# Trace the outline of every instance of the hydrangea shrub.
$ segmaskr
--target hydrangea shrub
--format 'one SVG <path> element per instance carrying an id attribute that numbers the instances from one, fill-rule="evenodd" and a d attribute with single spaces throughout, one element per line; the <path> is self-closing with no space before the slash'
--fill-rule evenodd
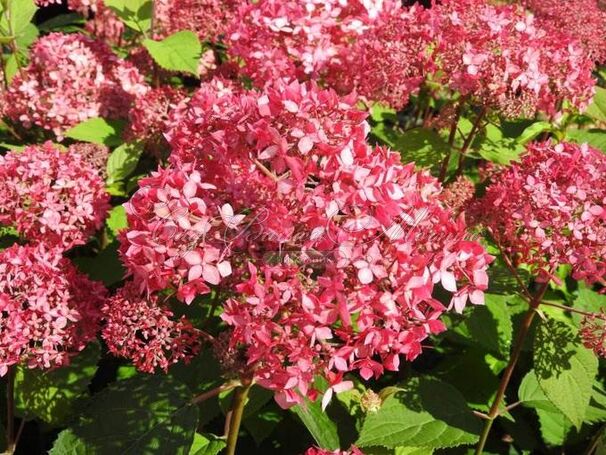
<path id="1" fill-rule="evenodd" d="M 373 455 L 602 453 L 606 448 L 606 363 L 606 69 L 605 64 L 606 8 L 602 0 L 562 1 L 431 0 L 427 1 L 363 0 L 15 0 L 0 2 L 0 384 L 3 391 L 0 448 L 6 454 L 332 454 Z"/>

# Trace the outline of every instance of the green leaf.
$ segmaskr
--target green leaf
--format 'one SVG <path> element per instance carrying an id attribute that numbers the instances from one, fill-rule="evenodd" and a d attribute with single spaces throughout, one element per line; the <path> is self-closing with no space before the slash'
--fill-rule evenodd
<path id="1" fill-rule="evenodd" d="M 340 447 L 340 443 L 337 426 L 321 408 L 320 398 L 314 402 L 312 402 L 306 398 L 303 404 L 295 406 L 291 409 L 301 420 L 319 446 L 326 449 L 335 450 Z"/>
<path id="2" fill-rule="evenodd" d="M 524 406 L 534 408 L 537 414 L 539 420 L 541 435 L 544 441 L 549 445 L 563 445 L 572 428 L 571 421 L 559 411 L 549 400 L 541 388 L 536 375 L 534 371 L 530 371 L 523 379 L 518 390 L 518 398 Z"/>
<path id="3" fill-rule="evenodd" d="M 150 30 L 152 21 L 153 7 L 153 0 L 103 0 L 106 6 L 116 13 L 117 16 L 130 28 L 140 33 L 144 34 Z"/>
<path id="4" fill-rule="evenodd" d="M 594 291 L 582 283 L 579 283 L 578 294 L 574 302 L 573 307 L 583 311 L 596 313 L 606 308 L 606 295 Z M 584 316 L 574 313 L 572 315 L 573 319 L 578 324 Z"/>
<path id="5" fill-rule="evenodd" d="M 145 39 L 142 44 L 148 51 L 158 65 L 167 70 L 176 71 L 187 72 L 197 76 L 199 63 L 202 51 L 202 46 L 196 34 L 190 31 L 186 30 L 177 32 L 160 41 Z"/>
<path id="6" fill-rule="evenodd" d="M 133 173 L 137 166 L 139 159 L 143 152 L 143 148 L 139 144 L 131 143 L 125 143 L 115 149 L 109 156 L 107 164 L 107 183 L 111 184 L 115 182 L 123 180 L 131 174 Z"/>
<path id="7" fill-rule="evenodd" d="M 475 345 L 479 345 L 487 350 L 504 358 L 508 357 L 512 340 L 513 327 L 507 305 L 507 297 L 503 296 L 487 294 L 485 300 L 485 306 L 475 306 L 470 310 L 471 314 L 460 324 L 456 327 L 455 332 L 471 342 Z"/>
<path id="8" fill-rule="evenodd" d="M 79 25 L 84 25 L 86 21 L 80 14 L 71 12 L 73 13 L 61 14 L 51 18 L 39 25 L 40 31 L 47 33 L 53 31 L 62 31 L 64 32 L 71 31 L 71 27 Z"/>
<path id="9" fill-rule="evenodd" d="M 408 383 L 405 390 L 397 392 L 386 399 L 378 412 L 368 415 L 364 422 L 356 445 L 363 447 L 381 446 L 392 448 L 403 446 L 430 448 L 446 448 L 476 442 L 481 428 L 481 422 L 472 413 L 461 394 L 449 384 L 430 378 L 417 378 Z"/>
<path id="10" fill-rule="evenodd" d="M 271 434 L 278 424 L 282 421 L 284 416 L 282 412 L 274 408 L 276 407 L 274 403 L 270 403 L 264 409 L 244 419 L 243 424 L 247 431 L 254 439 L 256 444 L 259 445 Z"/>
<path id="11" fill-rule="evenodd" d="M 464 397 L 467 403 L 471 408 L 483 411 L 487 411 L 497 390 L 499 381 L 497 375 L 492 371 L 487 363 L 483 352 L 475 349 L 470 349 L 461 354 L 452 354 L 440 365 L 440 378 L 447 382 L 458 390 Z M 469 377 L 469 371 L 474 371 L 474 380 L 470 382 Z"/>
<path id="12" fill-rule="evenodd" d="M 33 0 L 6 0 L 7 10 L 11 13 L 7 15 L 5 12 L 0 20 L 0 29 L 3 35 L 11 35 L 17 37 L 23 33 L 33 19 L 34 15 L 38 8 Z M 10 20 L 6 17 L 9 16 Z"/>
<path id="13" fill-rule="evenodd" d="M 506 165 L 513 161 L 517 160 L 519 156 L 524 150 L 523 145 L 514 139 L 506 137 L 498 126 L 492 124 L 488 124 L 485 130 L 485 137 L 480 143 L 478 152 L 481 157 L 492 162 Z"/>
<path id="14" fill-rule="evenodd" d="M 17 55 L 11 53 L 7 58 L 5 65 L 5 72 L 7 80 L 10 83 L 19 70 L 19 65 Z"/>
<path id="15" fill-rule="evenodd" d="M 122 205 L 120 205 L 113 208 L 110 212 L 106 222 L 107 229 L 109 233 L 112 240 L 116 238 L 119 232 L 127 227 L 127 221 L 125 209 Z"/>
<path id="16" fill-rule="evenodd" d="M 116 146 L 122 143 L 122 132 L 124 128 L 125 122 L 116 120 L 106 120 L 102 118 L 91 118 L 74 126 L 64 133 L 66 137 L 81 141 L 107 145 L 108 146 Z"/>
<path id="17" fill-rule="evenodd" d="M 534 123 L 526 128 L 518 138 L 517 141 L 521 144 L 525 144 L 531 141 L 540 135 L 541 133 L 553 131 L 553 126 L 548 122 L 543 121 L 539 121 Z"/>
<path id="18" fill-rule="evenodd" d="M 100 355 L 100 348 L 98 343 L 91 343 L 86 349 L 72 359 L 70 365 L 48 371 L 19 367 L 16 376 L 15 396 L 17 411 L 23 417 L 29 419 L 37 417 L 55 426 L 65 423 L 75 409 L 75 405 L 80 400 L 88 395 L 88 386 L 97 369 L 97 365 Z"/>
<path id="19" fill-rule="evenodd" d="M 596 91 L 593 100 L 592 104 L 587 108 L 584 114 L 594 119 L 602 122 L 606 122 L 606 89 L 598 86 L 595 87 Z"/>
<path id="20" fill-rule="evenodd" d="M 578 428 L 582 425 L 591 396 L 594 378 L 597 374 L 598 362 L 592 352 L 588 350 L 579 343 L 576 327 L 561 320 L 548 319 L 536 329 L 534 344 L 534 369 L 540 387 L 552 404 L 561 412 Z"/>
<path id="21" fill-rule="evenodd" d="M 379 103 L 375 103 L 371 109 L 370 116 L 373 121 L 378 122 L 383 122 L 387 121 L 391 122 L 395 122 L 397 119 L 396 111 L 388 106 L 383 105 Z"/>
<path id="22" fill-rule="evenodd" d="M 193 441 L 198 419 L 198 408 L 190 404 L 191 393 L 187 387 L 166 376 L 139 376 L 112 384 L 106 389 L 94 396 L 76 423 L 60 434 L 51 451 L 50 455 L 61 455 L 85 453 L 89 455 L 103 455 L 108 454 L 133 455 L 162 454 L 188 455 Z M 80 447 L 85 447 L 87 452 L 80 452 Z"/>
<path id="23" fill-rule="evenodd" d="M 524 377 L 518 389 L 518 398 L 522 403 L 525 406 L 537 409 L 538 408 L 548 411 L 552 411 L 556 409 L 544 393 L 540 386 L 535 372 L 531 370 Z"/>
<path id="24" fill-rule="evenodd" d="M 27 50 L 34 42 L 38 38 L 39 34 L 39 30 L 35 25 L 30 23 L 26 26 L 23 30 L 15 39 L 17 46 L 22 52 L 22 56 L 27 56 Z"/>
<path id="25" fill-rule="evenodd" d="M 413 447 L 399 447 L 394 450 L 394 455 L 431 455 L 434 453 L 434 449 L 423 448 Z"/>
<path id="26" fill-rule="evenodd" d="M 583 130 L 575 129 L 571 129 L 566 132 L 566 136 L 568 140 L 576 143 L 581 144 L 586 143 L 595 148 L 605 153 L 606 153 L 606 130 L 596 129 Z"/>
<path id="27" fill-rule="evenodd" d="M 568 419 L 560 412 L 556 410 L 549 411 L 542 409 L 537 409 L 537 414 L 539 419 L 541 435 L 546 444 L 553 446 L 560 446 L 564 445 L 568 436 L 572 429 L 572 425 Z"/>
<path id="28" fill-rule="evenodd" d="M 372 129 L 373 134 L 382 142 L 391 148 L 400 152 L 403 163 L 414 162 L 418 167 L 439 169 L 441 162 L 446 156 L 449 150 L 449 146 L 438 133 L 431 129 L 423 128 L 415 128 L 402 132 L 398 132 L 387 125 L 382 123 Z"/>
<path id="29" fill-rule="evenodd" d="M 189 455 L 216 455 L 220 453 L 226 445 L 226 443 L 224 439 L 214 435 L 210 434 L 205 434 L 195 433 L 194 438 L 192 445 L 190 449 Z"/>
<path id="30" fill-rule="evenodd" d="M 74 258 L 74 262 L 80 271 L 84 272 L 92 279 L 98 281 L 102 281 L 106 286 L 110 286 L 118 282 L 123 279 L 125 273 L 121 262 L 118 253 L 119 242 L 113 241 L 96 256 L 92 257 L 83 256 Z"/>

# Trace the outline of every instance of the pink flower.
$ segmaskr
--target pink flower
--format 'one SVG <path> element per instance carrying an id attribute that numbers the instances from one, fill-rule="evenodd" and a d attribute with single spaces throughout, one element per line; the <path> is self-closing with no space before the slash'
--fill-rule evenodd
<path id="1" fill-rule="evenodd" d="M 428 74 L 433 71 L 432 47 L 437 30 L 430 12 L 417 5 L 410 8 L 404 8 L 396 2 L 385 2 L 382 11 L 378 11 L 374 19 L 364 31 L 357 37 L 352 45 L 339 47 L 339 52 L 331 61 L 326 77 L 328 83 L 340 92 L 347 93 L 353 89 L 368 99 L 385 103 L 399 109 L 407 104 L 410 95 L 416 93 Z"/>
<path id="2" fill-rule="evenodd" d="M 157 296 L 143 297 L 133 283 L 128 283 L 111 298 L 103 308 L 105 324 L 102 333 L 103 338 L 111 352 L 115 355 L 130 359 L 139 370 L 148 373 L 153 373 L 159 368 L 166 372 L 169 366 L 182 360 L 187 362 L 199 352 L 200 346 L 200 341 L 198 332 L 185 317 L 175 320 L 171 311 L 160 303 Z"/>
<path id="3" fill-rule="evenodd" d="M 176 287 L 178 298 L 187 302 L 215 286 L 229 294 L 221 317 L 230 328 L 230 349 L 242 351 L 248 372 L 258 384 L 275 392 L 276 401 L 284 408 L 318 396 L 313 380 L 319 375 L 328 380 L 329 388 L 323 397 L 325 406 L 332 395 L 351 386 L 344 374 L 359 370 L 365 379 L 398 369 L 401 359 L 412 360 L 420 354 L 422 340 L 445 329 L 439 318 L 447 307 L 434 297 L 434 275 L 451 294 L 450 304 L 460 311 L 468 300 L 480 305 L 487 282 L 485 270 L 492 259 L 478 243 L 468 240 L 463 218 L 455 220 L 441 204 L 439 183 L 426 172 L 416 172 L 413 164 L 401 165 L 399 154 L 367 145 L 365 113 L 355 109 L 355 96 L 340 97 L 332 90 L 320 90 L 316 85 L 279 81 L 261 91 L 221 93 L 207 84 L 179 112 L 168 137 L 173 150 L 169 160 L 171 167 L 143 180 L 127 207 L 129 230 L 122 235 L 122 258 L 138 284 L 149 292 Z"/>
<path id="4" fill-rule="evenodd" d="M 121 233 L 121 253 L 123 261 L 138 283 L 149 292 L 159 291 L 171 286 L 175 286 L 181 299 L 190 303 L 197 294 L 210 292 L 208 285 L 218 285 L 222 278 L 231 274 L 231 266 L 227 260 L 223 259 L 225 246 L 221 232 L 222 221 L 219 203 L 215 199 L 216 187 L 203 181 L 201 172 L 192 170 L 192 166 L 183 166 L 181 170 L 171 169 L 161 170 L 140 181 L 140 188 L 125 206 L 130 229 Z"/>
<path id="5" fill-rule="evenodd" d="M 606 156 L 601 152 L 588 146 L 569 143 L 554 144 L 547 142 L 530 144 L 522 160 L 499 174 L 487 189 L 485 196 L 476 203 L 476 217 L 489 231 L 494 238 L 516 262 L 529 264 L 544 279 L 551 279 L 551 274 L 559 265 L 569 264 L 573 267 L 573 278 L 590 282 L 603 282 L 606 271 L 606 209 L 606 184 L 602 176 L 606 169 Z"/>
<path id="6" fill-rule="evenodd" d="M 600 8 L 598 0 L 525 0 L 525 3 L 537 18 L 539 23 L 548 30 L 556 32 L 563 29 L 576 40 L 578 40 L 591 60 L 602 63 L 606 60 L 606 50 L 603 43 L 606 38 L 606 13 L 603 8 Z"/>
<path id="7" fill-rule="evenodd" d="M 567 100 L 577 109 L 584 109 L 592 99 L 595 82 L 591 74 L 594 62 L 582 52 L 578 43 L 568 35 L 566 29 L 544 28 L 522 7 L 515 5 L 493 5 L 483 0 L 445 0 L 431 10 L 439 24 L 439 34 L 437 42 L 437 56 L 445 83 L 462 94 L 473 97 L 475 101 L 495 110 L 507 117 L 533 117 L 537 111 L 553 115 L 557 113 L 563 100 Z"/>
<path id="8" fill-rule="evenodd" d="M 0 376 L 5 374 L 10 366 L 21 363 L 30 368 L 50 368 L 67 364 L 70 357 L 83 349 L 96 335 L 101 315 L 100 311 L 106 292 L 102 285 L 79 274 L 71 263 L 63 257 L 59 249 L 49 249 L 41 243 L 36 246 L 14 246 L 0 252 Z"/>
<path id="9" fill-rule="evenodd" d="M 597 356 L 606 357 L 606 316 L 605 309 L 602 309 L 600 313 L 597 313 L 584 317 L 581 323 L 580 334 L 581 339 L 585 347 L 594 351 Z"/>
<path id="10" fill-rule="evenodd" d="M 9 152 L 0 158 L 0 196 L 2 200 L 0 211 L 0 223 L 13 226 L 30 241 L 42 241 L 48 244 L 66 249 L 86 243 L 91 235 L 102 226 L 109 207 L 109 195 L 105 192 L 104 183 L 97 170 L 78 153 L 62 152 L 48 142 L 43 145 L 27 147 L 23 152 Z"/>
<path id="11" fill-rule="evenodd" d="M 337 0 L 327 0 L 320 3 L 314 0 L 292 1 L 262 0 L 243 4 L 238 8 L 227 34 L 231 55 L 244 61 L 245 65 L 242 72 L 253 80 L 256 85 L 263 86 L 265 82 L 282 78 L 305 80 L 322 75 L 335 56 L 349 48 L 351 41 L 364 31 L 380 9 L 380 3 L 357 1 L 344 2 Z"/>
<path id="12" fill-rule="evenodd" d="M 324 449 L 317 447 L 311 447 L 306 451 L 304 455 L 364 455 L 362 451 L 353 445 L 347 450 L 332 450 Z"/>
<path id="13" fill-rule="evenodd" d="M 134 102 L 128 114 L 129 120 L 129 126 L 126 135 L 129 140 L 136 140 L 143 141 L 152 152 L 159 154 L 166 148 L 166 141 L 163 134 L 169 130 L 171 123 L 171 113 L 179 104 L 185 100 L 185 93 L 169 86 L 164 86 L 152 89 L 142 97 L 138 97 Z"/>
<path id="14" fill-rule="evenodd" d="M 10 120 L 27 128 L 35 125 L 53 132 L 60 141 L 64 132 L 71 127 L 92 117 L 119 118 L 125 116 L 134 98 L 145 94 L 148 88 L 139 72 L 127 62 L 118 58 L 105 43 L 91 39 L 81 34 L 52 33 L 38 39 L 31 49 L 29 65 L 21 70 L 13 79 L 7 91 L 3 95 L 3 112 Z"/>

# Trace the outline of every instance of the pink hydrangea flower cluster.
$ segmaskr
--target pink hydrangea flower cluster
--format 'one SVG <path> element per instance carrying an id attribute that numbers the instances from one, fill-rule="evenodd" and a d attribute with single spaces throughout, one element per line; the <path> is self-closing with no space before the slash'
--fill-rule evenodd
<path id="1" fill-rule="evenodd" d="M 446 207 L 450 208 L 452 212 L 457 214 L 465 210 L 468 204 L 472 201 L 475 194 L 475 186 L 472 180 L 465 176 L 459 176 L 451 183 L 445 187 L 441 198 Z"/>
<path id="2" fill-rule="evenodd" d="M 156 32 L 160 36 L 166 36 L 179 31 L 186 30 L 194 31 L 202 41 L 218 42 L 226 33 L 228 28 L 234 20 L 238 5 L 242 3 L 235 0 L 160 0 L 155 6 L 155 16 L 157 24 Z"/>
<path id="3" fill-rule="evenodd" d="M 132 140 L 138 140 L 143 141 L 153 150 L 157 149 L 166 142 L 163 135 L 169 130 L 171 118 L 170 115 L 185 98 L 186 96 L 184 92 L 169 86 L 164 86 L 151 89 L 146 95 L 135 100 L 133 105 L 129 112 L 129 128 L 127 132 L 127 137 Z"/>
<path id="4" fill-rule="evenodd" d="M 148 373 L 154 373 L 158 368 L 166 372 L 169 366 L 180 361 L 188 362 L 192 357 L 199 353 L 200 347 L 200 337 L 198 332 L 187 319 L 183 317 L 177 320 L 173 319 L 173 314 L 169 309 L 159 303 L 157 296 L 143 296 L 135 285 L 129 282 L 108 300 L 102 310 L 104 317 L 105 324 L 102 331 L 102 336 L 113 355 L 129 358 L 139 370 Z"/>
<path id="5" fill-rule="evenodd" d="M 603 283 L 606 272 L 606 182 L 603 177 L 606 170 L 606 156 L 601 152 L 588 146 L 569 143 L 554 144 L 546 142 L 530 144 L 521 161 L 502 171 L 488 187 L 485 196 L 476 203 L 477 218 L 490 232 L 494 238 L 515 261 L 532 265 L 544 280 L 551 278 L 550 272 L 563 263 L 572 265 L 574 279 Z"/>
<path id="6" fill-rule="evenodd" d="M 53 132 L 60 140 L 65 131 L 76 124 L 93 117 L 117 118 L 124 117 L 135 97 L 144 95 L 149 90 L 142 77 L 134 66 L 117 57 L 105 43 L 91 39 L 81 34 L 52 33 L 38 39 L 31 49 L 30 64 L 15 76 L 2 101 L 4 114 L 11 120 L 27 128 L 35 125 Z"/>
<path id="7" fill-rule="evenodd" d="M 432 10 L 440 16 L 439 61 L 446 83 L 452 88 L 488 107 L 496 109 L 506 117 L 533 116 L 538 111 L 553 114 L 560 111 L 562 101 L 567 100 L 578 109 L 584 109 L 592 98 L 595 81 L 592 77 L 593 62 L 584 52 L 582 46 L 566 34 L 566 30 L 543 29 L 523 7 L 512 5 L 492 5 L 483 0 L 444 0 Z"/>
<path id="8" fill-rule="evenodd" d="M 233 328 L 232 345 L 244 349 L 257 383 L 276 392 L 276 400 L 284 407 L 300 402 L 302 396 L 314 397 L 318 394 L 311 384 L 316 373 L 328 379 L 330 386 L 324 397 L 325 406 L 332 395 L 352 385 L 342 379 L 345 372 L 359 370 L 363 378 L 379 377 L 385 369 L 398 370 L 400 356 L 412 361 L 421 351 L 421 341 L 445 328 L 439 317 L 448 308 L 432 296 L 437 284 L 452 294 L 450 305 L 461 312 L 467 301 L 481 305 L 487 284 L 486 268 L 491 259 L 480 245 L 467 239 L 463 218 L 455 220 L 439 201 L 440 184 L 427 173 L 414 171 L 414 165 L 402 165 L 398 154 L 367 145 L 365 114 L 355 108 L 356 97 L 340 97 L 332 90 L 321 90 L 313 84 L 277 82 L 263 92 L 219 93 L 206 87 L 193 97 L 170 134 L 172 166 L 141 182 L 141 187 L 126 206 L 130 229 L 122 236 L 122 258 L 138 284 L 149 293 L 172 286 L 180 299 L 188 301 L 218 285 L 232 295 L 225 304 L 223 319 Z"/>
<path id="9" fill-rule="evenodd" d="M 602 63 L 606 60 L 606 47 L 604 43 L 606 39 L 606 8 L 600 5 L 601 0 L 525 0 L 525 4 L 535 15 L 540 25 L 551 31 L 556 30 L 564 30 L 580 41 L 589 57 L 594 61 Z"/>
<path id="10" fill-rule="evenodd" d="M 43 243 L 36 246 L 13 246 L 0 252 L 0 376 L 6 375 L 9 367 L 20 362 L 31 368 L 49 368 L 67 364 L 71 356 L 83 349 L 87 343 L 95 338 L 101 314 L 99 310 L 106 293 L 103 286 L 78 273 L 73 265 L 63 257 L 60 250 L 47 248 Z"/>
<path id="11" fill-rule="evenodd" d="M 325 79 L 328 85 L 343 93 L 348 93 L 354 89 L 361 95 L 371 100 L 378 101 L 399 109 L 408 104 L 409 96 L 417 91 L 429 73 L 434 71 L 432 50 L 437 28 L 432 12 L 417 5 L 410 8 L 403 8 L 398 4 L 386 2 L 381 13 L 377 17 L 352 45 L 341 47 L 339 55 L 332 59 Z"/>
<path id="12" fill-rule="evenodd" d="M 27 147 L 23 152 L 12 151 L 0 157 L 0 223 L 12 226 L 29 241 L 40 242 L 66 249 L 86 243 L 90 235 L 102 226 L 109 207 L 109 196 L 104 189 L 104 183 L 96 169 L 82 158 L 80 154 L 60 151 L 49 142 L 43 145 Z"/>
<path id="13" fill-rule="evenodd" d="M 91 143 L 73 143 L 68 148 L 68 154 L 79 154 L 85 162 L 91 165 L 99 174 L 104 181 L 107 176 L 107 163 L 110 152 L 108 147 L 104 145 Z"/>
<path id="14" fill-rule="evenodd" d="M 367 26 L 382 8 L 383 1 L 335 0 L 318 1 L 314 0 L 289 1 L 277 0 L 261 0 L 257 2 L 247 2 L 239 8 L 228 32 L 228 39 L 230 54 L 244 62 L 243 74 L 249 77 L 259 86 L 263 86 L 266 81 L 287 77 L 302 80 L 321 75 L 333 57 L 349 46 L 351 40 L 364 31 Z"/>
<path id="15" fill-rule="evenodd" d="M 585 316 L 581 322 L 580 335 L 582 341 L 585 347 L 592 350 L 598 356 L 606 358 L 606 309 L 602 308 L 602 312 Z"/>

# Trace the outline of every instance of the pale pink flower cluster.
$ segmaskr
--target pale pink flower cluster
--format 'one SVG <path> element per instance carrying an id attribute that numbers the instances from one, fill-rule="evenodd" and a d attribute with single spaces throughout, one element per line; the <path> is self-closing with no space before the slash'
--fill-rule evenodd
<path id="1" fill-rule="evenodd" d="M 151 89 L 145 96 L 137 98 L 134 103 L 128 114 L 129 122 L 129 127 L 127 133 L 128 140 L 139 140 L 145 142 L 150 149 L 155 150 L 162 146 L 165 142 L 164 135 L 169 129 L 171 119 L 170 115 L 186 97 L 186 94 L 182 91 L 169 86 L 163 86 Z"/>
<path id="2" fill-rule="evenodd" d="M 233 328 L 232 345 L 245 350 L 250 370 L 259 384 L 276 392 L 276 400 L 284 407 L 300 402 L 303 396 L 314 398 L 313 376 L 321 373 L 330 383 L 323 402 L 326 406 L 332 394 L 346 389 L 352 384 L 342 378 L 346 372 L 359 370 L 365 380 L 399 368 L 400 356 L 410 361 L 421 353 L 421 341 L 445 328 L 439 317 L 448 308 L 432 296 L 436 284 L 451 294 L 450 305 L 460 312 L 468 301 L 481 305 L 487 284 L 486 268 L 492 259 L 479 244 L 468 240 L 463 219 L 455 220 L 439 202 L 440 184 L 428 173 L 415 171 L 413 165 L 401 165 L 398 153 L 368 146 L 365 113 L 355 109 L 356 97 L 340 97 L 332 90 L 321 90 L 312 84 L 277 82 L 262 92 L 218 93 L 216 85 L 204 87 L 190 102 L 169 135 L 172 166 L 145 179 L 127 206 L 129 229 L 122 236 L 122 258 L 142 291 L 152 292 L 171 287 L 179 298 L 187 302 L 217 286 L 229 295 L 222 318 Z"/>
<path id="3" fill-rule="evenodd" d="M 106 293 L 102 285 L 89 279 L 76 271 L 75 267 L 66 259 L 62 257 L 61 250 L 50 248 L 41 243 L 36 246 L 13 246 L 0 252 L 0 376 L 5 375 L 11 366 L 20 363 L 30 368 L 51 368 L 68 364 L 71 356 L 82 350 L 95 337 L 101 315 L 100 308 Z"/>
<path id="4" fill-rule="evenodd" d="M 160 0 L 155 4 L 156 33 L 160 36 L 166 36 L 179 31 L 188 30 L 195 32 L 202 42 L 206 41 L 217 42 L 227 33 L 227 29 L 235 19 L 235 14 L 239 4 L 246 3 L 235 0 Z"/>
<path id="5" fill-rule="evenodd" d="M 547 142 L 531 144 L 520 163 L 516 163 L 493 178 L 484 197 L 477 202 L 476 208 L 478 221 L 488 228 L 494 238 L 516 262 L 529 264 L 545 279 L 553 278 L 552 274 L 559 265 L 570 264 L 573 269 L 572 276 L 576 279 L 603 283 L 606 272 L 606 181 L 603 176 L 606 171 L 606 156 L 601 152 L 588 146 L 569 143 L 554 144 Z"/>
<path id="6" fill-rule="evenodd" d="M 465 176 L 461 175 L 452 182 L 446 186 L 442 194 L 441 198 L 446 207 L 450 208 L 452 212 L 457 214 L 465 210 L 469 202 L 473 199 L 475 192 L 475 186 L 472 180 Z"/>
<path id="7" fill-rule="evenodd" d="M 109 196 L 105 190 L 103 181 L 95 168 L 83 159 L 80 154 L 60 151 L 48 141 L 44 145 L 28 147 L 21 152 L 12 151 L 0 157 L 0 223 L 15 227 L 19 233 L 31 242 L 43 242 L 48 245 L 68 249 L 74 246 L 85 244 L 90 236 L 103 225 L 109 206 Z"/>
<path id="8" fill-rule="evenodd" d="M 60 139 L 65 131 L 76 124 L 94 117 L 117 118 L 124 117 L 135 97 L 142 96 L 149 90 L 138 70 L 129 63 L 117 57 L 105 43 L 91 39 L 81 34 L 52 33 L 38 39 L 31 49 L 29 65 L 16 74 L 2 100 L 4 114 L 12 121 L 28 128 L 35 125 L 51 131 Z"/>
<path id="9" fill-rule="evenodd" d="M 548 30 L 553 31 L 563 30 L 581 42 L 586 52 L 593 61 L 603 63 L 606 59 L 606 48 L 604 44 L 606 40 L 606 7 L 600 6 L 601 0 L 525 0 L 525 4 L 536 16 L 539 23 Z"/>
<path id="10" fill-rule="evenodd" d="M 109 149 L 107 146 L 99 144 L 78 142 L 70 145 L 68 148 L 68 154 L 79 154 L 85 162 L 91 165 L 99 174 L 104 181 L 107 176 L 107 163 L 110 153 Z"/>
<path id="11" fill-rule="evenodd" d="M 139 370 L 148 373 L 154 373 L 158 368 L 166 372 L 171 365 L 180 361 L 187 362 L 200 351 L 200 337 L 198 331 L 183 317 L 175 321 L 171 311 L 158 303 L 158 296 L 145 296 L 131 283 L 127 283 L 123 288 L 119 289 L 115 295 L 108 299 L 102 310 L 104 315 L 104 326 L 102 332 L 102 336 L 107 345 L 110 352 L 117 356 L 129 358 Z"/>
<path id="12" fill-rule="evenodd" d="M 263 86 L 265 82 L 279 78 L 303 79 L 316 78 L 322 75 L 333 58 L 350 47 L 351 40 L 362 33 L 382 8 L 383 1 L 335 0 L 301 0 L 297 1 L 271 0 L 261 0 L 257 2 L 243 2 L 237 13 L 227 34 L 230 55 L 244 61 L 243 74 L 251 78 L 256 85 Z"/>
<path id="13" fill-rule="evenodd" d="M 433 54 L 434 54 L 437 29 L 432 11 L 416 5 L 410 8 L 404 8 L 399 5 L 386 2 L 382 11 L 364 32 L 351 45 L 340 47 L 338 55 L 333 58 L 325 78 L 328 85 L 343 93 L 347 93 L 354 89 L 369 100 L 378 101 L 399 109 L 407 105 L 410 95 L 416 93 L 428 75 L 435 70 Z"/>
<path id="14" fill-rule="evenodd" d="M 507 5 L 492 5 L 483 0 L 444 0 L 432 10 L 440 16 L 439 63 L 446 83 L 452 88 L 486 106 L 497 110 L 507 117 L 532 116 L 538 111 L 553 114 L 560 111 L 562 102 L 567 99 L 575 108 L 584 109 L 591 99 L 595 82 L 592 76 L 593 62 L 584 52 L 582 46 L 566 34 L 566 30 L 544 29 L 521 6 Z"/>

